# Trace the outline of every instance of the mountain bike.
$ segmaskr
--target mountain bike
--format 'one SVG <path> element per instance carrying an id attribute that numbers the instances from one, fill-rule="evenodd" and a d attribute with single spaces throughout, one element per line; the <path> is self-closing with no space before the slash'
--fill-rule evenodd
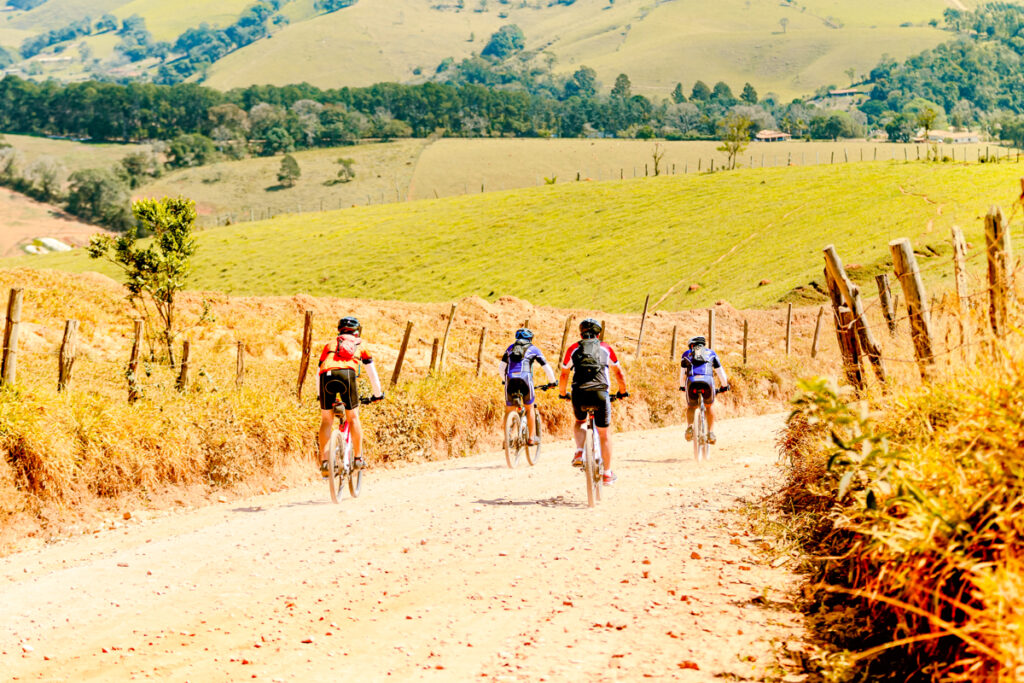
<path id="1" fill-rule="evenodd" d="M 539 409 L 535 403 L 533 407 L 537 443 L 533 446 L 529 445 L 528 423 L 526 413 L 527 406 L 524 405 L 524 398 L 521 393 L 517 392 L 511 396 L 516 410 L 507 414 L 504 427 L 504 446 L 506 461 L 509 468 L 515 468 L 524 453 L 530 466 L 535 465 L 539 459 L 541 448 L 541 417 Z M 539 390 L 546 391 L 557 385 L 554 384 L 537 386 Z"/>
<path id="2" fill-rule="evenodd" d="M 710 459 L 710 449 L 709 432 L 706 409 L 703 394 L 699 394 L 698 405 L 694 415 L 693 432 L 693 436 L 694 456 L 697 461 Z M 728 390 L 728 387 L 723 387 L 714 390 L 716 395 Z"/>
<path id="3" fill-rule="evenodd" d="M 601 492 L 603 484 L 604 468 L 599 436 L 594 422 L 596 407 L 588 407 L 584 409 L 588 416 L 583 428 L 586 430 L 586 438 L 584 446 L 584 458 L 583 469 L 586 485 L 588 507 L 594 507 L 596 502 L 601 501 Z M 611 402 L 628 397 L 628 393 L 623 394 L 618 393 L 610 396 Z"/>
<path id="4" fill-rule="evenodd" d="M 362 478 L 364 466 L 355 464 L 352 454 L 352 445 L 349 424 L 345 418 L 346 414 L 344 403 L 338 402 L 333 404 L 333 411 L 336 421 L 332 429 L 328 447 L 328 481 L 330 494 L 332 502 L 338 503 L 341 497 L 340 493 L 347 479 L 348 488 L 352 497 L 359 497 L 361 490 Z M 365 405 L 375 402 L 374 398 L 360 398 L 360 404 Z"/>

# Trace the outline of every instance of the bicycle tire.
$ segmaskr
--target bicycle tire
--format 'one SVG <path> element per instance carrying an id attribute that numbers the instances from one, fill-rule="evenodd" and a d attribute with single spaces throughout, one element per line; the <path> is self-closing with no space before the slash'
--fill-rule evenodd
<path id="1" fill-rule="evenodd" d="M 596 483 L 595 475 L 597 467 L 594 451 L 594 442 L 595 436 L 592 428 L 588 428 L 588 431 L 585 444 L 584 472 L 586 484 L 588 507 L 593 508 L 597 500 Z"/>
<path id="2" fill-rule="evenodd" d="M 350 494 L 353 498 L 357 498 L 360 494 L 361 490 L 363 469 L 362 467 L 357 469 L 350 469 L 348 473 L 348 486 Z M 346 459 L 348 463 L 353 463 L 353 459 L 351 456 L 351 444 L 349 447 L 349 457 Z"/>
<path id="3" fill-rule="evenodd" d="M 333 503 L 340 503 L 340 492 L 344 475 L 341 470 L 339 461 L 341 433 L 336 429 L 332 429 L 331 435 L 328 447 L 328 466 L 329 476 L 328 476 L 330 496 Z"/>
<path id="4" fill-rule="evenodd" d="M 530 466 L 534 465 L 539 461 L 541 450 L 541 438 L 542 434 L 541 425 L 541 419 L 539 410 L 534 407 L 535 433 L 535 437 L 538 442 L 535 446 L 531 447 L 527 444 L 526 449 L 526 454 L 527 460 Z"/>
<path id="5" fill-rule="evenodd" d="M 521 421 L 517 412 L 513 411 L 508 414 L 505 421 L 504 441 L 506 462 L 509 468 L 514 469 L 520 460 L 521 454 L 521 447 L 519 443 L 521 440 Z"/>

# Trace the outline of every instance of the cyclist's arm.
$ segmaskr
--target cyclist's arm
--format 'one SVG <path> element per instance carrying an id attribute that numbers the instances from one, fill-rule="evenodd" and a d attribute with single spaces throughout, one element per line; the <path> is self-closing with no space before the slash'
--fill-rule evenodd
<path id="1" fill-rule="evenodd" d="M 321 353 L 320 358 L 318 364 L 318 369 L 322 366 L 324 362 L 327 358 L 331 351 L 329 343 L 325 345 Z"/>
<path id="2" fill-rule="evenodd" d="M 553 369 L 551 368 L 543 354 L 539 349 L 536 349 L 536 354 L 535 360 L 543 369 L 548 384 L 553 384 L 555 381 L 555 377 Z"/>
<path id="3" fill-rule="evenodd" d="M 688 374 L 688 369 L 684 364 L 681 368 L 679 378 L 679 388 L 685 388 L 687 385 L 689 373 Z"/>
<path id="4" fill-rule="evenodd" d="M 362 362 L 365 366 L 367 376 L 371 386 L 372 395 L 376 398 L 382 397 L 383 393 L 379 377 L 374 363 L 372 359 L 369 355 L 364 355 Z"/>
<path id="5" fill-rule="evenodd" d="M 572 355 L 579 343 L 573 343 L 566 351 L 560 365 L 559 388 L 559 396 L 566 396 L 568 392 L 568 385 L 570 377 L 570 371 L 572 367 Z"/>
<path id="6" fill-rule="evenodd" d="M 628 393 L 627 390 L 625 376 L 620 366 L 617 364 L 611 366 L 613 372 L 617 381 L 619 393 L 623 394 Z"/>
<path id="7" fill-rule="evenodd" d="M 724 369 L 716 355 L 713 364 L 714 371 L 718 377 L 722 387 L 728 386 L 728 378 Z"/>
<path id="8" fill-rule="evenodd" d="M 500 375 L 501 381 L 503 385 L 506 384 L 508 368 L 508 353 L 506 350 L 501 357 L 498 371 Z"/>

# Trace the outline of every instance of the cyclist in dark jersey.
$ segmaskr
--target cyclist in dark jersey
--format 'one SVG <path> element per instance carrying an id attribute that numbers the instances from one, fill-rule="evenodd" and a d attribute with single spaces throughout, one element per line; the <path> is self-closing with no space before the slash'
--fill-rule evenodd
<path id="1" fill-rule="evenodd" d="M 609 430 L 611 419 L 609 366 L 615 375 L 619 391 L 617 397 L 622 398 L 628 397 L 625 378 L 613 348 L 599 339 L 602 329 L 601 324 L 596 320 L 587 318 L 579 324 L 581 340 L 570 346 L 562 360 L 559 387 L 560 398 L 568 399 L 567 388 L 571 369 L 573 371 L 572 392 L 571 397 L 575 419 L 574 432 L 577 448 L 572 461 L 573 466 L 583 467 L 583 453 L 586 436 L 584 425 L 587 419 L 587 409 L 593 407 L 604 467 L 603 483 L 610 486 L 617 478 L 611 468 L 612 451 Z"/>
<path id="2" fill-rule="evenodd" d="M 555 378 L 554 373 L 540 349 L 531 343 L 535 335 L 531 330 L 524 328 L 517 330 L 515 342 L 506 349 L 502 356 L 500 366 L 502 381 L 505 386 L 506 408 L 506 415 L 515 410 L 514 395 L 519 393 L 523 398 L 523 404 L 527 407 L 526 411 L 529 437 L 528 444 L 532 446 L 537 444 L 536 436 L 534 407 L 535 399 L 533 380 L 533 362 L 538 363 L 543 369 L 548 381 L 548 386 L 554 386 Z"/>

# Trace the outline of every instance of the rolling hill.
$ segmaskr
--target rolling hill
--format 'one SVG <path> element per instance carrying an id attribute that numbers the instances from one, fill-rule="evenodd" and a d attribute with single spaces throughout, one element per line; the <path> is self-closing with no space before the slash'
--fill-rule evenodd
<path id="1" fill-rule="evenodd" d="M 722 79 L 737 88 L 750 80 L 761 93 L 774 92 L 784 98 L 806 94 L 823 85 L 849 83 L 849 69 L 856 77 L 867 72 L 886 53 L 897 59 L 938 44 L 950 35 L 928 24 L 949 5 L 945 0 L 897 0 L 887 3 L 857 3 L 850 0 L 721 0 L 712 4 L 695 0 L 577 0 L 570 2 L 466 0 L 435 4 L 422 0 L 359 0 L 353 6 L 328 14 L 317 15 L 312 0 L 293 0 L 280 11 L 291 23 L 268 37 L 225 56 L 210 67 L 204 82 L 221 89 L 258 84 L 287 84 L 305 81 L 322 87 L 366 85 L 383 81 L 413 82 L 425 79 L 447 57 L 459 59 L 481 51 L 491 33 L 507 23 L 519 24 L 526 36 L 526 49 L 549 56 L 557 72 L 571 72 L 583 64 L 594 68 L 606 89 L 620 72 L 630 74 L 635 92 L 666 96 L 677 81 L 689 88 L 698 79 L 711 83 Z M 155 40 L 172 40 L 184 30 L 203 22 L 222 27 L 232 22 L 249 2 L 245 0 L 218 2 L 155 0 L 48 0 L 31 11 L 0 13 L 0 44 L 16 48 L 27 35 L 59 27 L 75 19 L 110 12 L 120 19 L 136 13 L 145 18 Z M 93 57 L 109 58 L 117 39 L 105 34 L 69 42 L 87 44 Z M 73 76 L 81 74 L 80 63 L 47 66 L 45 74 Z"/>
<path id="2" fill-rule="evenodd" d="M 575 183 L 303 215 L 208 230 L 200 234 L 192 287 L 237 295 L 308 294 L 414 301 L 445 301 L 475 294 L 490 299 L 509 294 L 542 305 L 632 311 L 647 291 L 661 310 L 684 310 L 725 300 L 737 307 L 768 306 L 787 299 L 815 299 L 807 285 L 821 276 L 821 247 L 834 242 L 853 272 L 866 278 L 888 258 L 887 241 L 909 236 L 924 255 L 926 245 L 947 254 L 948 229 L 953 223 L 962 226 L 977 251 L 982 228 L 980 216 L 990 204 L 1016 201 L 1021 166 L 1006 163 L 977 165 L 883 162 L 831 166 L 756 169 L 708 175 L 667 176 L 601 183 Z M 3 261 L 3 265 L 82 271 L 106 268 L 80 253 Z M 948 279 L 946 259 L 922 255 L 928 285 Z"/>

